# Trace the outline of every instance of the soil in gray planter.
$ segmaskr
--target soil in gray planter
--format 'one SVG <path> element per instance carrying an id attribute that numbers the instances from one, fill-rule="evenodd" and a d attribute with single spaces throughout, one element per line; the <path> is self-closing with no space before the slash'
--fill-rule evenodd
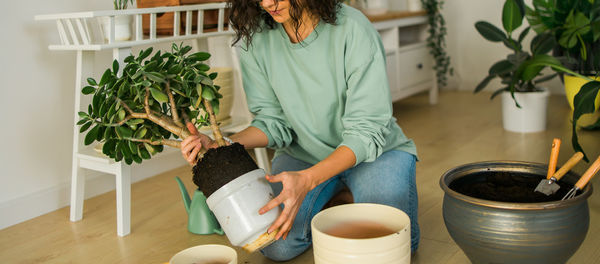
<path id="1" fill-rule="evenodd" d="M 563 181 L 559 181 L 560 188 L 555 194 L 548 196 L 544 194 L 534 191 L 539 182 L 545 177 L 538 175 L 525 173 L 503 172 L 482 172 L 465 176 L 451 182 L 449 186 L 454 191 L 471 197 L 500 202 L 526 203 L 545 202 L 562 200 L 563 196 L 574 186 Z"/>
<path id="2" fill-rule="evenodd" d="M 258 169 L 257 165 L 241 144 L 237 143 L 233 143 L 232 145 L 209 149 L 193 168 L 193 181 L 199 188 L 203 192 L 206 197 L 208 197 L 222 186 L 242 175 L 253 170 Z"/>

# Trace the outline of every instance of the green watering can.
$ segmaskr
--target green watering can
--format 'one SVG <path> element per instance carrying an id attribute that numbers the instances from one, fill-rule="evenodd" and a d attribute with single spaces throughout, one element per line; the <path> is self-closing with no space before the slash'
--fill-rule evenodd
<path id="1" fill-rule="evenodd" d="M 179 177 L 175 177 L 180 189 L 185 207 L 188 214 L 188 231 L 195 234 L 216 234 L 223 235 L 224 233 L 215 217 L 208 207 L 205 196 L 198 188 L 194 193 L 193 199 L 191 199 L 184 185 Z"/>

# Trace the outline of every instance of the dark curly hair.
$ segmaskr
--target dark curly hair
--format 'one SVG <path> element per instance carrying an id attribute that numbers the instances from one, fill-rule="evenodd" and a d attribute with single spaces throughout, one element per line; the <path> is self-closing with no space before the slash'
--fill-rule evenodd
<path id="1" fill-rule="evenodd" d="M 233 43 L 234 46 L 240 39 L 244 39 L 248 48 L 251 44 L 253 35 L 257 32 L 264 30 L 261 26 L 263 20 L 265 26 L 269 29 L 274 29 L 276 24 L 271 15 L 264 11 L 260 5 L 261 1 L 253 0 L 228 0 L 228 5 L 230 9 L 229 14 L 230 23 L 236 33 Z M 316 15 L 323 21 L 330 24 L 336 24 L 336 12 L 340 7 L 342 0 L 275 0 L 276 4 L 280 1 L 289 1 L 290 5 L 290 16 L 295 30 L 295 34 L 299 37 L 300 18 L 304 10 Z"/>

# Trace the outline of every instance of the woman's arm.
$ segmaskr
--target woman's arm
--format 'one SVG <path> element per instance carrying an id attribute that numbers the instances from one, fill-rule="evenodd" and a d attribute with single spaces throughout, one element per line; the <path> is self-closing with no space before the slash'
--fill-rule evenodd
<path id="1" fill-rule="evenodd" d="M 345 146 L 341 146 L 326 158 L 308 169 L 300 171 L 291 171 L 285 172 L 272 176 L 267 175 L 265 178 L 271 182 L 281 182 L 283 186 L 281 193 L 259 210 L 260 215 L 284 203 L 284 210 L 271 226 L 268 230 L 268 234 L 278 229 L 276 236 L 276 240 L 282 237 L 285 239 L 290 230 L 301 205 L 307 193 L 330 178 L 352 167 L 356 163 L 356 158 L 352 150 Z"/>

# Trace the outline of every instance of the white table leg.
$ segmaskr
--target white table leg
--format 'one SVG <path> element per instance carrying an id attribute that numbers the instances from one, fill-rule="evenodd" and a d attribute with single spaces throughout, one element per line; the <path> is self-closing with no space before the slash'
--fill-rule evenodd
<path id="1" fill-rule="evenodd" d="M 117 232 L 119 236 L 124 236 L 130 234 L 131 204 L 131 167 L 122 162 L 116 165 L 121 167 L 117 169 L 116 176 L 116 192 L 117 214 Z"/>

